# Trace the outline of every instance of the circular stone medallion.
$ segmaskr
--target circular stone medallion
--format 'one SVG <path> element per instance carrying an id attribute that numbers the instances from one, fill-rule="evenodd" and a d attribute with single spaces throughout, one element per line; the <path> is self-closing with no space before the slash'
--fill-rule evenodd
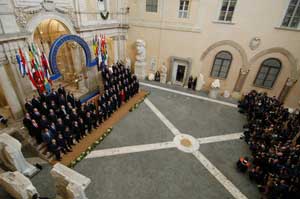
<path id="1" fill-rule="evenodd" d="M 176 136 L 175 136 L 174 140 L 173 140 L 176 146 L 179 150 L 184 152 L 187 153 L 192 153 L 198 150 L 200 146 L 199 142 L 192 136 L 190 135 L 184 134 L 180 134 Z"/>

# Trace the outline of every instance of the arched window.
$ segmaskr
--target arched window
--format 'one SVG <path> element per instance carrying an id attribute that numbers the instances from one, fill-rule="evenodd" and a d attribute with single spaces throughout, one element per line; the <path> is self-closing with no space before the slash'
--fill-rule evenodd
<path id="1" fill-rule="evenodd" d="M 211 72 L 211 76 L 216 78 L 220 78 L 224 79 L 227 77 L 230 67 L 232 61 L 232 57 L 231 53 L 230 53 L 226 51 L 222 51 L 218 53 L 215 58 Z"/>
<path id="2" fill-rule="evenodd" d="M 258 72 L 255 80 L 254 85 L 262 87 L 271 88 L 272 88 L 273 84 L 274 84 L 281 69 L 281 64 L 280 60 L 274 58 L 270 58 L 270 59 L 265 60 L 261 65 L 259 72 Z"/>

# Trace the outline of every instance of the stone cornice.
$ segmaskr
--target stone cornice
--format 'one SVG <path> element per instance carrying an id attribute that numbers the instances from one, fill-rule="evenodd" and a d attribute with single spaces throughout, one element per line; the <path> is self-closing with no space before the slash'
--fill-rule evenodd
<path id="1" fill-rule="evenodd" d="M 76 27 L 75 29 L 78 33 L 92 31 L 98 30 L 113 29 L 119 28 L 122 29 L 129 29 L 129 25 L 128 24 L 124 24 L 122 25 L 119 23 L 113 23 L 109 24 L 105 24 L 101 25 L 102 24 L 96 25 L 84 26 Z"/>
<path id="2" fill-rule="evenodd" d="M 199 27 L 193 26 L 192 24 L 175 22 L 163 21 L 165 22 L 153 21 L 145 21 L 133 19 L 130 20 L 130 25 L 138 27 L 150 28 L 166 30 L 180 31 L 185 32 L 201 33 L 201 28 Z"/>
<path id="3" fill-rule="evenodd" d="M 0 43 L 5 42 L 17 40 L 25 39 L 29 37 L 30 35 L 31 37 L 31 33 L 27 32 L 21 32 L 19 33 L 12 33 L 4 34 L 0 34 Z"/>

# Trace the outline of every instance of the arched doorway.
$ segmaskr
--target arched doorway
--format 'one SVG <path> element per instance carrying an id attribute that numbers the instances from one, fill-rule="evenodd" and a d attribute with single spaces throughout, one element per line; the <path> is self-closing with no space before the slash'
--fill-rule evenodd
<path id="1" fill-rule="evenodd" d="M 77 43 L 71 41 L 65 43 L 61 46 L 59 50 L 56 58 L 57 62 L 57 66 L 62 75 L 60 79 L 55 83 L 61 83 L 65 86 L 74 86 L 77 79 L 80 74 L 86 74 L 86 70 L 84 66 L 85 61 L 85 57 L 83 55 L 83 51 Z M 50 50 L 50 48 L 54 41 L 59 37 L 63 35 L 69 34 L 72 32 L 62 22 L 56 19 L 46 19 L 39 24 L 36 28 L 33 35 L 33 39 L 34 43 L 38 45 L 40 49 L 48 55 Z"/>

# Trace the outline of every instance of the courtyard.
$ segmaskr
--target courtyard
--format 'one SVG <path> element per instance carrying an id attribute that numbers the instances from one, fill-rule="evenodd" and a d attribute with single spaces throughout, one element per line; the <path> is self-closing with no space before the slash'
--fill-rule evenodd
<path id="1" fill-rule="evenodd" d="M 248 147 L 240 138 L 243 126 L 246 121 L 243 115 L 239 114 L 235 104 L 223 101 L 215 101 L 192 92 L 185 92 L 173 87 L 169 88 L 146 83 L 142 83 L 142 89 L 152 92 L 138 108 L 131 112 L 117 124 L 113 128 L 113 132 L 85 159 L 76 165 L 74 169 L 93 180 L 86 191 L 88 198 L 95 199 L 101 198 L 110 199 L 133 198 L 145 199 L 156 198 L 188 198 L 192 199 L 205 198 L 259 198 L 259 193 L 255 184 L 251 183 L 247 176 L 238 172 L 235 167 L 235 163 L 240 156 L 249 155 Z M 46 196 L 51 198 L 55 196 L 55 188 L 49 172 L 52 167 L 47 164 L 43 164 L 44 169 L 39 174 L 32 178 L 32 181 L 42 196 Z M 178 150 L 173 141 L 174 137 L 179 133 L 191 135 L 200 142 L 200 149 L 192 153 L 186 153 Z M 5 193 L 1 193 L 4 197 L 8 198 Z M 30 154 L 24 154 L 30 159 Z"/>

